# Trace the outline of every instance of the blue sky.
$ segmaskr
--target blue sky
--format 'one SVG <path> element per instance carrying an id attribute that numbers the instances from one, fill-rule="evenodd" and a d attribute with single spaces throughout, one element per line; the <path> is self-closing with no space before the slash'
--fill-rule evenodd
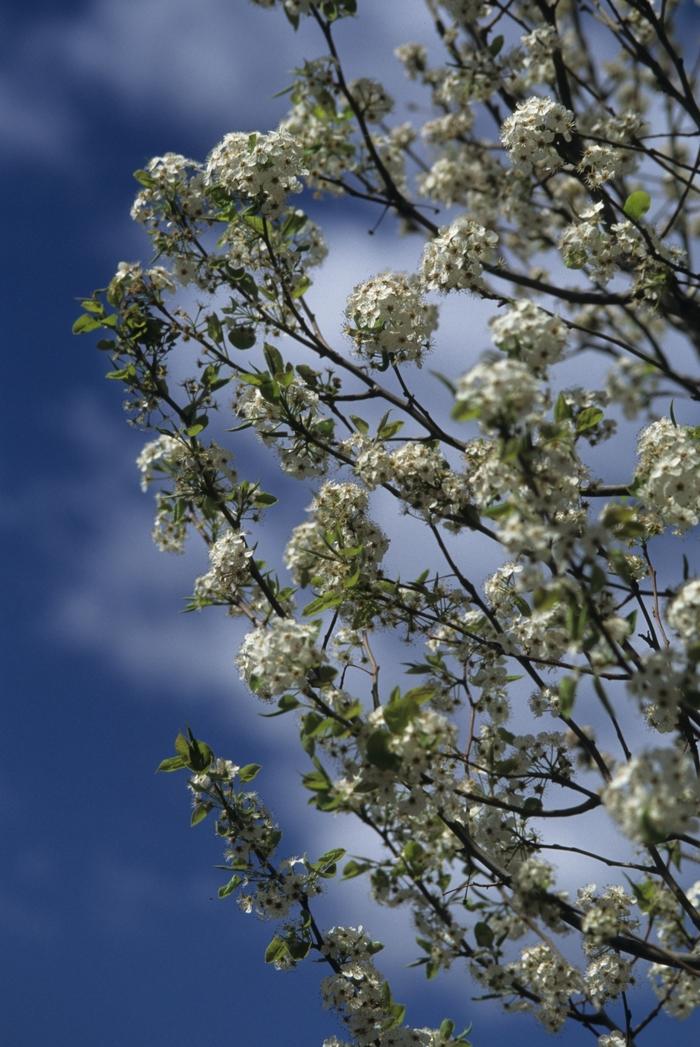
<path id="1" fill-rule="evenodd" d="M 77 297 L 107 283 L 119 260 L 145 256 L 147 245 L 127 216 L 135 187 L 130 174 L 151 156 L 170 150 L 201 158 L 226 131 L 270 127 L 284 112 L 285 101 L 270 97 L 289 82 L 288 69 L 322 50 L 310 30 L 293 35 L 282 17 L 238 0 L 107 0 L 19 3 L 9 0 L 0 16 L 0 125 L 5 367 L 2 385 L 4 586 L 3 755 L 0 761 L 0 830 L 4 844 L 0 875 L 0 1042 L 8 1047 L 125 1047 L 210 1043 L 306 1047 L 337 1031 L 333 1019 L 320 1008 L 316 965 L 283 976 L 263 966 L 262 953 L 273 929 L 217 900 L 219 846 L 205 827 L 190 831 L 185 781 L 152 773 L 185 722 L 224 755 L 265 765 L 259 788 L 289 833 L 288 853 L 359 843 L 347 822 L 308 821 L 297 779 L 304 766 L 284 723 L 258 719 L 259 708 L 240 686 L 233 663 L 237 630 L 221 616 L 179 614 L 203 556 L 164 557 L 150 543 L 152 503 L 140 493 L 134 462 L 144 437 L 125 426 L 118 390 L 102 379 L 107 366 L 90 341 L 71 337 Z M 551 1041 L 529 1018 L 502 1020 L 497 1011 L 469 1002 L 470 991 L 452 979 L 443 989 L 401 969 L 413 956 L 410 933 L 399 914 L 378 911 L 369 930 L 390 939 L 389 964 L 397 974 L 396 996 L 410 1002 L 413 1022 L 434 1024 L 447 1014 L 473 1026 L 476 1047 L 510 1033 L 533 1045 Z M 421 3 L 387 0 L 372 10 L 372 32 L 361 42 L 358 25 L 346 24 L 338 34 L 355 75 L 376 73 L 393 46 L 420 35 Z M 384 235 L 372 239 L 337 204 L 329 217 L 332 234 L 344 246 L 342 265 L 318 282 L 331 324 L 333 307 L 370 268 Z M 370 920 L 360 884 L 351 895 L 350 916 Z M 269 469 L 250 442 L 241 446 L 249 469 Z M 332 898 L 326 904 L 327 923 L 349 918 Z M 288 494 L 295 511 L 309 502 L 309 487 Z M 397 247 L 403 265 L 412 266 L 415 243 Z M 680 1026 L 675 1041 L 690 1044 L 693 1031 Z M 287 521 L 278 520 L 267 540 L 274 544 Z M 398 68 L 385 77 L 391 87 L 402 83 Z"/>

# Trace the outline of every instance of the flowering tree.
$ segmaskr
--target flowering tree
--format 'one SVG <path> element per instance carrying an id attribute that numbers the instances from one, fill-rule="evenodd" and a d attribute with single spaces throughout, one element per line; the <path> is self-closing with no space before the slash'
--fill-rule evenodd
<path id="1" fill-rule="evenodd" d="M 692 272 L 691 239 L 697 229 L 700 114 L 674 22 L 690 14 L 673 1 L 425 0 L 436 38 L 398 47 L 395 56 L 426 97 L 422 123 L 392 123 L 393 99 L 376 79 L 347 80 L 341 55 L 342 19 L 357 15 L 355 0 L 254 0 L 290 20 L 315 22 L 325 54 L 296 70 L 289 115 L 270 133 L 229 133 L 202 164 L 170 153 L 143 169 L 132 214 L 152 239 L 158 265 L 121 263 L 108 288 L 84 301 L 76 332 L 100 331 L 134 424 L 155 434 L 138 459 L 144 489 L 157 482 L 155 542 L 176 553 L 193 531 L 208 545 L 210 569 L 193 583 L 192 610 L 214 605 L 250 622 L 236 661 L 249 690 L 277 714 L 296 714 L 309 768 L 303 781 L 319 811 L 349 813 L 378 837 L 380 857 L 347 856 L 340 848 L 316 858 L 284 858 L 280 831 L 251 784 L 260 767 L 223 760 L 191 733 L 179 736 L 161 771 L 187 770 L 195 825 L 211 814 L 231 872 L 219 895 L 235 895 L 244 911 L 279 922 L 265 959 L 284 970 L 311 956 L 325 961 L 324 1002 L 339 1012 L 352 1045 L 467 1044 L 450 1019 L 435 1028 L 409 1028 L 373 958 L 380 947 L 362 928 L 318 926 L 313 902 L 327 878 L 367 876 L 377 903 L 409 908 L 417 929 L 417 959 L 430 979 L 453 966 L 510 1010 L 531 1011 L 550 1031 L 577 1022 L 603 1047 L 638 1044 L 661 1011 L 685 1019 L 700 1002 L 700 882 L 693 883 L 700 795 L 700 582 L 675 547 L 700 518 L 700 427 L 680 423 L 700 395 L 691 360 L 700 346 L 699 277 Z M 355 287 L 346 301 L 343 345 L 325 335 L 316 319 L 311 275 L 327 254 L 321 231 L 298 203 L 329 197 L 367 209 L 423 243 L 417 272 L 380 271 Z M 277 501 L 232 463 L 238 429 L 254 428 L 289 476 L 316 482 L 308 517 L 290 528 L 282 566 L 256 557 L 256 527 Z M 451 297 L 467 323 L 477 298 L 490 303 L 490 347 L 461 374 L 416 373 L 439 343 L 440 309 Z M 380 487 L 424 527 L 421 570 L 404 579 L 384 566 L 389 538 L 372 518 L 372 492 Z M 582 879 L 575 897 L 558 886 L 563 856 L 611 881 L 601 888 Z M 500 550 L 500 567 L 484 580 L 462 533 Z M 591 448 L 607 440 L 616 481 L 597 480 Z M 565 375 L 594 373 L 600 359 L 610 365 L 602 388 L 569 387 Z M 406 659 L 378 665 L 377 648 L 392 633 L 406 645 Z M 636 465 L 624 455 L 629 431 L 638 432 Z M 208 424 L 225 432 L 225 446 L 208 438 Z"/>

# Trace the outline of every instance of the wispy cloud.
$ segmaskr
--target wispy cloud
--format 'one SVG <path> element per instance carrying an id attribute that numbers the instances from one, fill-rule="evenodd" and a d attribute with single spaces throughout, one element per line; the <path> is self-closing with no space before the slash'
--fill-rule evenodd
<path id="1" fill-rule="evenodd" d="M 203 0 L 195 6 L 187 0 L 96 0 L 82 9 L 20 23 L 13 30 L 12 51 L 5 55 L 4 89 L 0 95 L 0 131 L 10 155 L 39 154 L 51 161 L 67 160 L 90 149 L 85 137 L 95 107 L 106 106 L 110 114 L 181 126 L 186 137 L 192 137 L 193 128 L 206 127 L 214 136 L 235 128 L 269 127 L 285 113 L 288 101 L 271 97 L 290 83 L 290 71 L 302 61 L 325 51 L 317 27 L 306 19 L 296 35 L 279 11 L 268 12 L 244 0 Z M 368 5 L 360 27 L 351 20 L 337 30 L 350 72 L 368 74 L 383 68 L 390 88 L 403 80 L 398 63 L 386 62 L 394 46 L 425 27 L 426 16 L 421 3 L 407 13 L 401 0 L 385 0 L 382 4 Z"/>

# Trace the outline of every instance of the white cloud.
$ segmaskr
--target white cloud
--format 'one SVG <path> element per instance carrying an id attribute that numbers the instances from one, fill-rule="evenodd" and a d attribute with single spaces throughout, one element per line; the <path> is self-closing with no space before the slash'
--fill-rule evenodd
<path id="1" fill-rule="evenodd" d="M 285 113 L 289 100 L 271 97 L 290 83 L 290 71 L 304 60 L 324 53 L 325 47 L 317 26 L 305 19 L 295 35 L 280 11 L 268 12 L 244 0 L 201 0 L 196 5 L 187 0 L 96 0 L 82 10 L 36 19 L 17 29 L 12 54 L 8 56 L 0 105 L 0 132 L 12 153 L 41 155 L 52 161 L 76 159 L 91 147 L 85 136 L 92 116 L 85 102 L 120 109 L 128 118 L 182 126 L 186 139 L 204 126 L 215 136 L 235 128 L 269 127 Z M 422 4 L 415 4 L 407 11 L 403 0 L 383 0 L 382 4 L 368 5 L 360 25 L 352 20 L 339 24 L 336 34 L 350 74 L 371 74 L 383 68 L 389 89 L 397 89 L 404 79 L 398 63 L 390 58 L 393 47 L 426 26 L 427 18 Z"/>

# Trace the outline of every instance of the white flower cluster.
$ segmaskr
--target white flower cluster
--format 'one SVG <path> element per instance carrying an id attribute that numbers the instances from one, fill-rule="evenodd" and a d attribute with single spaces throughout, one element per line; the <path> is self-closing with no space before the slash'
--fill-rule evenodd
<path id="1" fill-rule="evenodd" d="M 511 304 L 506 310 L 496 316 L 490 323 L 494 344 L 503 351 L 516 356 L 535 370 L 541 373 L 548 366 L 560 360 L 566 343 L 568 329 L 559 316 L 551 315 L 527 299 L 519 299 Z"/>
<path id="2" fill-rule="evenodd" d="M 127 295 L 134 296 L 167 290 L 171 292 L 175 291 L 175 283 L 173 279 L 173 274 L 160 265 L 144 269 L 140 263 L 123 261 L 118 264 L 117 270 L 109 285 L 108 292 L 109 300 L 115 303 L 120 302 Z"/>
<path id="3" fill-rule="evenodd" d="M 456 204 L 464 204 L 468 201 L 470 189 L 474 186 L 474 173 L 471 166 L 460 154 L 453 156 L 440 156 L 426 173 L 421 173 L 418 179 L 418 187 L 422 195 L 451 207 Z"/>
<path id="4" fill-rule="evenodd" d="M 591 187 L 598 187 L 607 181 L 611 181 L 620 174 L 625 162 L 624 153 L 620 150 L 608 145 L 593 144 L 586 148 L 578 165 L 579 171 L 583 174 L 586 181 Z"/>
<path id="5" fill-rule="evenodd" d="M 614 952 L 607 951 L 589 963 L 585 975 L 585 987 L 587 995 L 596 1006 L 602 1006 L 607 999 L 614 999 L 627 989 L 630 979 L 630 963 L 623 960 Z"/>
<path id="6" fill-rule="evenodd" d="M 240 532 L 228 531 L 215 541 L 209 550 L 210 570 L 195 580 L 194 595 L 200 601 L 219 600 L 235 603 L 239 597 L 242 588 L 249 579 L 250 573 L 249 561 L 253 552 L 247 547 L 244 535 Z"/>
<path id="7" fill-rule="evenodd" d="M 467 135 L 474 123 L 474 115 L 471 108 L 467 107 L 454 112 L 449 112 L 426 122 L 421 129 L 421 137 L 426 141 L 432 144 L 444 144 Z"/>
<path id="8" fill-rule="evenodd" d="M 648 410 L 652 402 L 653 395 L 658 388 L 660 373 L 656 368 L 643 362 L 626 357 L 621 357 L 607 374 L 605 392 L 610 402 L 619 403 L 626 419 L 634 419 L 641 411 Z"/>
<path id="9" fill-rule="evenodd" d="M 191 513 L 187 510 L 181 515 L 175 513 L 172 499 L 162 492 L 156 492 L 156 509 L 151 536 L 156 546 L 160 551 L 181 554 L 184 550 L 188 525 L 195 522 Z"/>
<path id="10" fill-rule="evenodd" d="M 689 426 L 677 426 L 669 419 L 664 418 L 654 422 L 641 432 L 638 444 L 639 464 L 636 473 L 637 488 L 635 493 L 645 508 L 649 509 L 662 525 L 671 526 L 679 533 L 697 524 L 700 519 L 700 441 L 698 431 Z"/>
<path id="11" fill-rule="evenodd" d="M 527 896 L 548 891 L 554 885 L 554 868 L 550 863 L 530 856 L 518 866 L 513 876 L 513 888 L 522 899 L 527 901 Z"/>
<path id="12" fill-rule="evenodd" d="M 654 990 L 658 998 L 664 1001 L 663 1006 L 667 1013 L 679 1019 L 688 1018 L 700 1004 L 700 979 L 695 972 L 676 971 L 659 964 L 653 964 L 649 969 L 649 976 Z"/>
<path id="13" fill-rule="evenodd" d="M 401 492 L 401 497 L 413 507 L 429 511 L 434 509 L 445 511 L 451 502 L 456 503 L 453 508 L 458 512 L 458 503 L 463 494 L 455 490 L 453 480 L 459 485 L 459 479 L 451 471 L 439 447 L 419 441 L 407 440 L 401 447 L 390 455 L 391 467 L 394 479 Z"/>
<path id="14" fill-rule="evenodd" d="M 288 14 L 293 17 L 310 13 L 312 0 L 281 0 L 281 5 Z M 273 8 L 276 4 L 278 0 L 253 0 L 257 5 L 266 8 Z"/>
<path id="15" fill-rule="evenodd" d="M 482 263 L 493 261 L 495 245 L 498 241 L 498 235 L 466 216 L 460 216 L 449 227 L 443 227 L 433 239 L 426 244 L 421 261 L 421 274 L 425 287 L 445 293 L 453 289 L 475 289 L 481 285 Z"/>
<path id="16" fill-rule="evenodd" d="M 486 3 L 485 0 L 440 0 L 440 4 L 451 16 L 455 21 L 470 24 L 477 20 L 478 18 L 487 16 L 492 9 L 490 4 Z"/>
<path id="17" fill-rule="evenodd" d="M 236 472 L 231 463 L 231 454 L 213 441 L 208 448 L 202 447 L 190 448 L 185 441 L 164 434 L 147 444 L 137 459 L 137 465 L 141 474 L 141 487 L 145 492 L 157 473 L 170 477 L 175 481 L 173 495 L 199 501 L 206 493 L 203 486 L 205 476 L 213 484 L 221 474 L 230 483 L 235 482 Z"/>
<path id="18" fill-rule="evenodd" d="M 682 586 L 669 605 L 666 614 L 668 622 L 686 645 L 693 646 L 700 644 L 700 579 L 695 579 Z M 700 476 L 697 481 L 700 485 Z"/>
<path id="19" fill-rule="evenodd" d="M 382 946 L 368 937 L 362 928 L 334 927 L 324 934 L 322 953 L 339 967 L 338 971 L 324 979 L 321 989 L 324 1006 L 339 1011 L 352 1037 L 352 1047 L 364 1047 L 371 1044 L 380 1047 L 436 1047 L 440 1044 L 449 1047 L 444 1038 L 435 1030 L 424 1028 L 418 1029 L 394 1025 L 389 986 L 372 961 L 372 957 Z M 324 1041 L 323 1047 L 351 1047 L 335 1037 Z"/>
<path id="20" fill-rule="evenodd" d="M 246 913 L 253 913 L 263 919 L 281 919 L 288 915 L 293 906 L 298 903 L 303 896 L 312 896 L 319 893 L 320 889 L 304 868 L 304 872 L 294 872 L 295 865 L 305 866 L 302 859 L 286 859 L 280 863 L 278 878 L 268 877 L 258 882 L 254 894 L 241 894 L 238 899 L 239 907 Z"/>
<path id="21" fill-rule="evenodd" d="M 700 787 L 689 760 L 672 748 L 657 748 L 643 752 L 618 767 L 612 779 L 603 792 L 603 800 L 609 812 L 629 838 L 641 843 L 663 839 L 669 834 L 694 832 L 700 807 Z"/>
<path id="22" fill-rule="evenodd" d="M 515 169 L 527 173 L 534 172 L 540 175 L 550 174 L 559 169 L 564 162 L 556 147 L 555 140 L 558 136 L 570 142 L 574 123 L 574 114 L 559 103 L 547 98 L 533 97 L 524 102 L 518 103 L 514 113 L 503 122 L 501 137 Z"/>
<path id="23" fill-rule="evenodd" d="M 633 902 L 621 886 L 614 885 L 608 886 L 598 895 L 596 884 L 590 884 L 578 890 L 577 903 L 584 913 L 582 929 L 586 937 L 584 948 L 589 951 L 619 934 L 629 931 L 637 923 L 630 918 L 629 912 Z"/>
<path id="24" fill-rule="evenodd" d="M 273 618 L 266 626 L 257 627 L 245 637 L 236 659 L 241 676 L 259 697 L 269 699 L 288 689 L 302 687 L 310 671 L 320 666 L 324 659 L 322 651 L 318 649 L 315 643 L 318 631 L 318 625 L 299 623 L 289 618 Z"/>
<path id="25" fill-rule="evenodd" d="M 555 72 L 552 54 L 555 48 L 561 48 L 561 41 L 556 30 L 553 26 L 544 25 L 538 27 L 528 34 L 522 35 L 521 40 L 524 50 L 522 58 L 522 70 L 518 78 L 524 85 L 530 86 L 540 83 L 548 83 L 553 81 L 555 77 Z"/>
<path id="26" fill-rule="evenodd" d="M 628 1041 L 625 1034 L 617 1030 L 611 1033 L 603 1035 L 598 1038 L 598 1047 L 627 1047 Z"/>
<path id="27" fill-rule="evenodd" d="M 577 971 L 551 949 L 548 944 L 543 943 L 524 950 L 518 963 L 511 965 L 513 972 L 540 997 L 540 1009 L 537 1015 L 549 1031 L 557 1031 L 565 1021 L 569 1003 L 569 997 L 582 989 L 582 980 Z"/>
<path id="28" fill-rule="evenodd" d="M 326 482 L 308 508 L 314 519 L 295 527 L 285 550 L 285 563 L 297 583 L 306 586 L 311 581 L 314 586 L 324 591 L 332 590 L 359 569 L 365 578 L 375 576 L 388 545 L 388 540 L 382 531 L 367 517 L 368 499 L 366 491 L 352 483 Z M 347 550 L 354 550 L 349 556 Z"/>
<path id="29" fill-rule="evenodd" d="M 263 443 L 274 448 L 279 457 L 282 469 L 291 475 L 300 478 L 317 475 L 324 472 L 327 462 L 327 453 L 324 448 L 305 436 L 304 432 L 310 430 L 321 421 L 318 395 L 299 380 L 282 389 L 279 403 L 264 397 L 258 387 L 245 384 L 238 385 L 233 405 L 236 414 L 252 423 Z M 289 423 L 290 415 L 298 422 L 301 432 L 295 431 Z"/>
<path id="30" fill-rule="evenodd" d="M 393 110 L 394 102 L 381 83 L 374 79 L 363 77 L 352 81 L 349 85 L 349 91 L 363 116 L 369 122 L 379 122 Z"/>
<path id="31" fill-rule="evenodd" d="M 677 723 L 680 703 L 683 695 L 683 687 L 686 681 L 685 673 L 675 665 L 675 651 L 662 649 L 648 653 L 642 658 L 640 666 L 633 674 L 627 684 L 627 690 L 641 701 L 643 711 L 650 725 L 660 732 L 665 733 L 673 730 Z M 694 638 L 697 643 L 697 631 Z"/>
<path id="32" fill-rule="evenodd" d="M 602 224 L 604 204 L 600 201 L 581 213 L 581 220 L 568 227 L 561 236 L 559 245 L 566 267 L 577 269 L 585 268 L 592 277 L 602 283 L 608 283 L 619 266 L 634 273 L 632 291 L 635 296 L 653 305 L 657 304 L 668 283 L 670 271 L 667 261 L 678 264 L 683 262 L 685 257 L 682 249 L 676 246 L 662 244 L 652 229 L 647 228 L 644 233 L 630 221 L 625 220 L 606 227 Z"/>
<path id="33" fill-rule="evenodd" d="M 437 308 L 424 302 L 419 282 L 415 277 L 400 273 L 384 272 L 356 286 L 348 300 L 345 313 L 348 322 L 344 330 L 354 341 L 360 353 L 371 361 L 381 360 L 382 354 L 387 354 L 393 362 L 408 360 L 420 362 L 424 352 L 430 345 L 430 338 L 438 323 Z"/>
<path id="34" fill-rule="evenodd" d="M 394 50 L 394 55 L 403 66 L 406 74 L 410 79 L 416 79 L 426 70 L 428 58 L 426 47 L 422 44 L 413 42 L 400 45 Z"/>
<path id="35" fill-rule="evenodd" d="M 304 188 L 299 178 L 306 174 L 302 150 L 298 141 L 285 131 L 273 131 L 267 134 L 236 132 L 227 134 L 209 155 L 206 166 L 206 182 L 208 186 L 218 186 L 235 195 L 260 204 L 260 210 L 269 214 L 277 214 L 290 193 L 299 193 Z"/>
<path id="36" fill-rule="evenodd" d="M 139 177 L 145 184 L 135 198 L 130 214 L 132 219 L 143 224 L 156 223 L 161 220 L 171 220 L 169 209 L 176 203 L 179 211 L 192 219 L 200 219 L 207 210 L 204 181 L 200 165 L 179 154 L 167 153 L 153 158 L 147 164 L 145 170 Z"/>
<path id="37" fill-rule="evenodd" d="M 618 248 L 615 241 L 601 223 L 603 204 L 599 202 L 581 213 L 580 221 L 568 227 L 561 236 L 559 246 L 566 266 L 575 269 L 586 267 L 596 279 L 605 284 L 613 277 L 618 258 Z"/>
<path id="38" fill-rule="evenodd" d="M 539 382 L 528 365 L 518 359 L 506 358 L 493 363 L 481 362 L 459 379 L 455 396 L 458 408 L 464 405 L 464 417 L 471 416 L 477 418 L 485 431 L 492 432 L 524 425 L 538 417 L 545 402 L 545 397 Z"/>
<path id="39" fill-rule="evenodd" d="M 141 479 L 140 483 L 142 491 L 146 492 L 154 477 L 155 472 L 164 473 L 166 463 L 171 469 L 187 455 L 187 448 L 184 442 L 168 435 L 163 434 L 146 444 L 135 462 L 141 474 Z"/>
<path id="40" fill-rule="evenodd" d="M 472 101 L 483 101 L 489 98 L 496 88 L 500 72 L 499 64 L 488 49 L 464 46 L 460 50 L 460 64 L 458 69 L 447 68 L 432 70 L 430 78 L 433 83 L 433 103 L 441 109 L 453 107 L 460 108 L 467 106 Z"/>
<path id="41" fill-rule="evenodd" d="M 371 491 L 378 486 L 389 481 L 393 475 L 392 461 L 391 456 L 381 441 L 368 439 L 365 435 L 357 432 L 350 437 L 343 441 L 341 446 L 344 451 L 355 455 L 354 471 L 362 480 Z"/>
<path id="42" fill-rule="evenodd" d="M 244 220 L 232 221 L 221 236 L 220 243 L 226 246 L 228 260 L 234 268 L 265 271 L 269 277 L 279 274 L 280 262 L 288 267 L 292 280 L 296 273 L 302 273 L 322 263 L 328 253 L 322 230 L 299 209 L 288 208 L 283 214 L 280 226 L 267 222 L 266 239 L 261 236 L 259 231 Z M 301 223 L 298 231 L 292 236 L 283 233 L 287 221 Z"/>

